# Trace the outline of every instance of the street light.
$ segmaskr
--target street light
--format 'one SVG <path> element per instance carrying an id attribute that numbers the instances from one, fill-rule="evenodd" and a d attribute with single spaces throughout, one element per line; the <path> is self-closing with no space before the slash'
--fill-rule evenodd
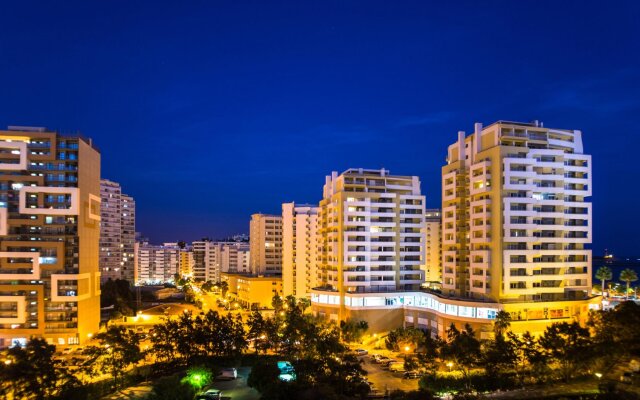
<path id="1" fill-rule="evenodd" d="M 451 362 L 447 362 L 447 364 L 446 364 L 449 368 L 450 373 L 451 371 L 451 367 L 452 369 L 453 363 Z"/>
<path id="2" fill-rule="evenodd" d="M 410 350 L 410 346 L 405 346 L 404 348 L 405 352 L 409 352 Z"/>
<path id="3" fill-rule="evenodd" d="M 599 379 L 602 378 L 603 374 L 598 372 L 596 374 L 595 372 L 595 376 Z"/>

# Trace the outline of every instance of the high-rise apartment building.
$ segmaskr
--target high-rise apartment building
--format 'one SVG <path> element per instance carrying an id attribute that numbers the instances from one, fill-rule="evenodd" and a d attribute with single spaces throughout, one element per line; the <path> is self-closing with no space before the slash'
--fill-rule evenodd
<path id="1" fill-rule="evenodd" d="M 0 131 L 0 244 L 0 348 L 18 343 L 24 345 L 30 337 L 41 337 L 53 344 L 62 345 L 83 343 L 98 331 L 100 315 L 100 274 L 98 265 L 99 255 L 100 217 L 100 154 L 91 141 L 78 136 L 66 137 L 42 128 L 10 127 L 5 131 Z"/>
<path id="2" fill-rule="evenodd" d="M 317 286 L 319 281 L 317 264 L 318 260 L 318 206 L 310 205 L 297 205 L 293 203 L 284 203 L 282 207 L 282 272 L 283 292 L 284 296 L 293 295 L 297 297 L 309 297 L 311 289 Z"/>
<path id="3" fill-rule="evenodd" d="M 342 294 L 347 293 L 384 292 L 402 290 L 417 290 L 424 281 L 424 272 L 420 269 L 423 259 L 425 197 L 421 194 L 418 176 L 391 176 L 387 170 L 350 169 L 339 175 L 336 171 L 326 178 L 323 199 L 320 203 L 320 265 L 323 283 Z"/>
<path id="4" fill-rule="evenodd" d="M 207 240 L 192 242 L 193 262 L 193 278 L 200 281 L 207 281 L 220 282 L 220 272 L 230 273 L 249 274 L 250 270 L 249 262 L 250 258 L 249 244 L 241 242 L 215 242 Z"/>
<path id="5" fill-rule="evenodd" d="M 442 288 L 444 293 L 460 297 L 518 301 L 552 301 L 587 297 L 591 287 L 591 251 L 585 247 L 591 243 L 591 205 L 587 198 L 591 196 L 591 157 L 583 152 L 581 131 L 545 128 L 539 123 L 517 123 L 500 121 L 485 128 L 476 123 L 474 134 L 465 137 L 464 132 L 459 132 L 457 142 L 448 147 L 447 165 L 442 168 L 443 196 L 443 277 Z"/>
<path id="6" fill-rule="evenodd" d="M 165 243 L 161 245 L 153 245 L 146 242 L 137 242 L 135 245 L 135 259 L 136 271 L 136 285 L 147 284 L 159 284 L 167 282 L 174 281 L 175 276 L 180 270 L 182 249 L 175 243 Z"/>
<path id="7" fill-rule="evenodd" d="M 215 260 L 214 253 L 212 250 L 212 242 L 208 240 L 192 241 L 192 250 L 194 263 L 193 264 L 193 276 L 196 281 L 210 281 L 217 282 L 219 279 L 215 265 Z"/>
<path id="8" fill-rule="evenodd" d="M 441 260 L 442 256 L 441 229 L 441 211 L 438 209 L 427 209 L 425 212 L 425 225 L 424 229 L 425 233 L 425 262 L 424 266 L 425 276 L 425 281 L 431 285 L 436 283 L 440 283 L 442 279 L 442 267 Z"/>
<path id="9" fill-rule="evenodd" d="M 282 216 L 277 215 L 257 214 L 253 214 L 250 223 L 250 261 L 251 273 L 255 275 L 278 274 L 282 273 Z"/>
<path id="10" fill-rule="evenodd" d="M 388 244 L 379 244 L 384 225 L 368 211 L 386 214 L 379 217 L 393 217 L 379 200 L 367 197 L 381 195 L 386 187 L 396 188 L 404 186 L 387 180 L 384 186 L 374 176 L 365 178 L 367 171 L 346 172 L 341 180 L 334 175 L 328 178 L 321 207 L 322 268 L 327 285 L 313 289 L 311 295 L 312 312 L 333 320 L 353 319 L 366 320 L 372 332 L 387 331 L 404 325 L 430 330 L 433 335 L 445 335 L 447 327 L 454 323 L 458 328 L 469 323 L 482 339 L 493 336 L 493 323 L 499 311 L 510 312 L 512 332 L 540 334 L 553 322 L 576 322 L 586 324 L 590 310 L 600 308 L 600 298 L 589 296 L 591 284 L 591 252 L 585 247 L 591 243 L 591 205 L 587 200 L 591 193 L 591 157 L 583 153 L 581 131 L 545 128 L 539 123 L 498 122 L 484 128 L 478 123 L 472 136 L 459 132 L 458 141 L 449 147 L 447 162 L 442 171 L 442 291 L 435 291 L 423 286 L 420 290 L 396 283 L 396 291 L 383 292 L 379 286 L 372 289 L 373 284 L 381 281 L 371 248 Z M 392 207 L 401 220 L 408 215 L 395 202 Z M 353 290 L 354 282 L 364 286 L 365 290 Z M 407 230 L 400 226 L 399 237 Z M 400 256 L 404 257 L 401 244 Z"/>
<path id="11" fill-rule="evenodd" d="M 185 246 L 180 248 L 180 265 L 179 272 L 182 277 L 193 277 L 193 273 L 194 261 L 193 252 L 190 246 Z"/>
<path id="12" fill-rule="evenodd" d="M 100 255 L 100 262 L 101 278 L 103 282 L 109 279 L 123 279 L 133 283 L 135 272 L 134 254 L 135 234 L 135 203 L 132 197 L 122 193 L 121 184 L 103 178 L 100 183 L 101 189 Z"/>
<path id="13" fill-rule="evenodd" d="M 220 272 L 242 274 L 250 274 L 250 247 L 248 243 L 238 242 L 217 242 L 215 250 L 216 252 L 216 266 Z"/>

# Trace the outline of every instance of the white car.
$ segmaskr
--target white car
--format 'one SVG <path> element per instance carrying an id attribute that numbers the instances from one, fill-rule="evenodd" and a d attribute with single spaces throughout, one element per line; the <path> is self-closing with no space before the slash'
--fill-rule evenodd
<path id="1" fill-rule="evenodd" d="M 235 380 L 237 377 L 237 369 L 235 368 L 223 368 L 218 376 L 219 379 L 226 379 Z"/>
<path id="2" fill-rule="evenodd" d="M 355 352 L 357 355 L 358 356 L 363 356 L 368 354 L 368 351 L 363 349 L 356 349 Z"/>
<path id="3" fill-rule="evenodd" d="M 222 397 L 222 393 L 220 390 L 216 389 L 210 389 L 198 395 L 197 395 L 195 399 L 198 400 L 220 400 Z"/>

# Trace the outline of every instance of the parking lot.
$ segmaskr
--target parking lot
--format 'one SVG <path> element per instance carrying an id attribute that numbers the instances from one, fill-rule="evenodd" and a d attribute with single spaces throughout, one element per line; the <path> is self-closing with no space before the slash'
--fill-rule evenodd
<path id="1" fill-rule="evenodd" d="M 237 379 L 233 380 L 216 380 L 211 386 L 211 388 L 215 388 L 222 391 L 222 398 L 226 400 L 228 399 L 239 400 L 258 400 L 260 396 L 259 392 L 247 386 L 247 379 L 251 369 L 248 367 L 239 367 L 238 372 Z"/>
<path id="2" fill-rule="evenodd" d="M 403 372 L 392 372 L 384 368 L 379 364 L 373 363 L 370 354 L 359 358 L 363 361 L 362 366 L 364 370 L 368 373 L 367 378 L 373 385 L 374 390 L 377 392 L 381 392 L 397 390 L 410 391 L 418 389 L 418 379 L 403 379 Z M 383 353 L 391 358 L 401 360 L 401 359 L 386 352 L 376 352 L 379 353 Z"/>

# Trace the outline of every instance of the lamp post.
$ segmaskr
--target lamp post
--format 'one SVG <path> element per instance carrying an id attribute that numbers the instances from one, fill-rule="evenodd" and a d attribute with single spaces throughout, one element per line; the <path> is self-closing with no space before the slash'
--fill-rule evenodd
<path id="1" fill-rule="evenodd" d="M 447 362 L 447 364 L 445 364 L 449 367 L 449 371 L 450 373 L 453 365 L 453 364 L 452 362 Z"/>

